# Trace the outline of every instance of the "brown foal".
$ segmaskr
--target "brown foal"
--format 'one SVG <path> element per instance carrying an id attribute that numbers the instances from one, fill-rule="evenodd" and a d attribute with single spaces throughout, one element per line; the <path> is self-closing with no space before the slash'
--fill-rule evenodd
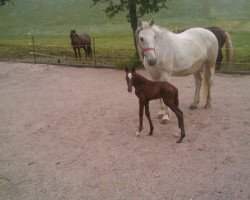
<path id="1" fill-rule="evenodd" d="M 132 87 L 133 85 L 135 89 L 135 93 L 139 99 L 139 119 L 140 117 L 139 129 L 137 135 L 142 131 L 143 127 L 143 116 L 144 106 L 145 108 L 145 113 L 148 119 L 150 126 L 150 130 L 149 135 L 152 135 L 154 127 L 150 117 L 149 106 L 149 101 L 152 100 L 162 98 L 165 105 L 167 105 L 176 115 L 178 119 L 178 123 L 179 127 L 181 130 L 181 135 L 179 139 L 178 138 L 177 143 L 181 143 L 184 137 L 185 137 L 184 122 L 183 113 L 179 108 L 178 91 L 176 87 L 171 84 L 167 82 L 154 82 L 147 79 L 140 75 L 135 72 L 135 68 L 132 68 L 132 71 L 125 67 L 126 75 L 126 79 L 128 88 L 128 92 L 132 92 Z"/>

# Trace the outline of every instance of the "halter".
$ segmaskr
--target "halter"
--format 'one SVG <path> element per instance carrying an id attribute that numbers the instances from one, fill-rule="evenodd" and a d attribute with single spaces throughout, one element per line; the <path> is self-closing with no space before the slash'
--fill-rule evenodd
<path id="1" fill-rule="evenodd" d="M 138 40 L 138 43 L 143 55 L 144 55 L 145 52 L 152 50 L 155 52 L 155 47 L 147 47 L 143 48 Z"/>

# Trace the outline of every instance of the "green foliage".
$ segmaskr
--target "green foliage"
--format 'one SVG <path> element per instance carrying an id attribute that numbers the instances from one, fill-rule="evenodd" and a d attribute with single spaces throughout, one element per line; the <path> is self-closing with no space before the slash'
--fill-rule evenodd
<path id="1" fill-rule="evenodd" d="M 131 0 L 119 0 L 121 1 L 113 0 L 92 0 L 94 4 L 95 5 L 100 2 L 102 3 L 106 3 L 105 13 L 111 18 L 112 17 L 120 13 L 121 12 L 128 12 L 130 7 L 130 4 L 135 4 L 137 8 L 137 13 L 138 17 L 141 17 L 145 15 L 146 14 L 154 12 L 159 12 L 159 10 L 163 8 L 167 8 L 166 3 L 170 0 L 139 0 L 135 1 Z M 129 13 L 127 16 L 128 20 L 129 18 Z"/>
<path id="2" fill-rule="evenodd" d="M 42 55 L 37 55 L 38 61 L 45 62 L 49 61 L 56 63 L 59 57 L 63 63 L 93 63 L 95 60 L 81 60 L 75 61 L 74 57 L 74 53 L 70 44 L 69 33 L 71 29 L 76 29 L 77 33 L 86 32 L 95 38 L 96 50 L 96 62 L 102 64 L 112 64 L 122 68 L 125 65 L 136 65 L 137 60 L 135 56 L 135 51 L 133 45 L 133 36 L 130 26 L 126 20 L 126 13 L 119 13 L 110 20 L 106 15 L 104 11 L 108 3 L 99 3 L 94 6 L 92 0 L 53 0 L 49 1 L 29 0 L 17 0 L 15 6 L 0 6 L 0 60 L 29 61 L 33 61 L 33 55 L 28 53 L 33 51 L 31 43 L 31 35 L 27 35 L 27 33 L 33 34 L 35 38 L 35 50 Z M 210 0 L 210 17 L 203 16 L 203 5 L 201 0 L 171 0 L 168 5 L 169 9 L 161 9 L 158 13 L 144 15 L 143 20 L 147 20 L 154 16 L 156 24 L 170 29 L 174 28 L 205 27 L 213 25 L 228 29 L 233 41 L 234 51 L 233 62 L 238 64 L 229 65 L 224 63 L 225 68 L 231 67 L 250 70 L 250 65 L 245 63 L 250 63 L 250 11 L 250 0 L 238 0 L 236 4 L 234 0 Z"/>

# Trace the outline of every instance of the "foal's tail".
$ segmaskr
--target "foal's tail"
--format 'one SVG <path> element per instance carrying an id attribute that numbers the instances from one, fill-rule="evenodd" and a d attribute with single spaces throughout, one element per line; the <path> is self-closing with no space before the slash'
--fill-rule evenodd
<path id="1" fill-rule="evenodd" d="M 225 32 L 226 36 L 226 51 L 227 61 L 230 62 L 232 61 L 233 51 L 233 46 L 230 35 L 229 34 L 226 30 Z"/>

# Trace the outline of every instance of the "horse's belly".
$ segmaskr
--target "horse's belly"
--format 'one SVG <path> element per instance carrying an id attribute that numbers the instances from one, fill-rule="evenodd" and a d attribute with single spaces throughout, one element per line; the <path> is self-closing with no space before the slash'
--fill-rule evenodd
<path id="1" fill-rule="evenodd" d="M 171 75 L 176 76 L 185 76 L 190 75 L 195 73 L 199 70 L 201 70 L 204 62 L 204 60 L 198 60 L 198 61 L 194 63 L 191 67 L 186 67 L 188 66 L 178 67 L 179 66 L 175 67 L 175 66 L 172 68 Z"/>

